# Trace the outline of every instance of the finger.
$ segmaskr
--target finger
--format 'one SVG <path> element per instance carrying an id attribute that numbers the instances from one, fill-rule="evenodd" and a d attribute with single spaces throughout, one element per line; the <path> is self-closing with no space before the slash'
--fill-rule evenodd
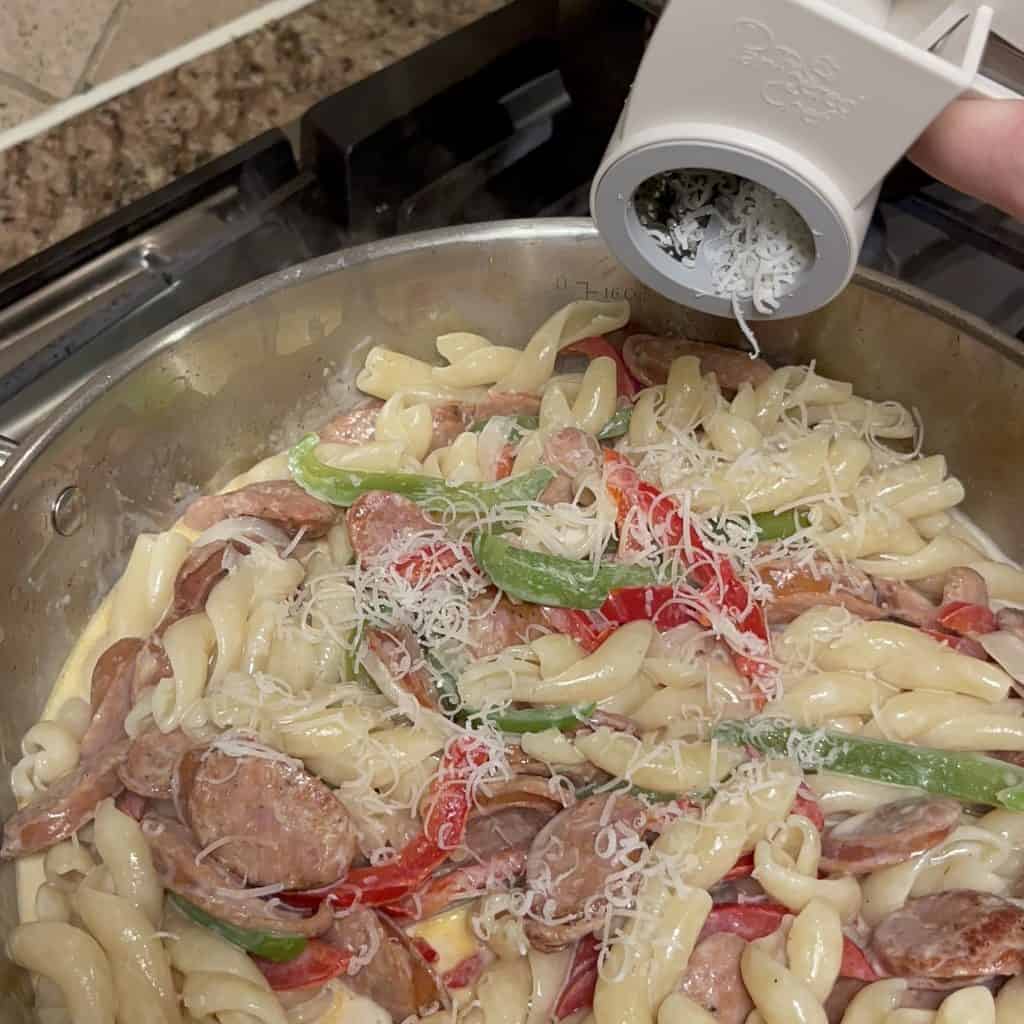
<path id="1" fill-rule="evenodd" d="M 909 158 L 938 180 L 1003 210 L 1015 218 L 1024 220 L 1024 101 L 964 99 L 955 101 L 943 111 L 908 152 Z"/>

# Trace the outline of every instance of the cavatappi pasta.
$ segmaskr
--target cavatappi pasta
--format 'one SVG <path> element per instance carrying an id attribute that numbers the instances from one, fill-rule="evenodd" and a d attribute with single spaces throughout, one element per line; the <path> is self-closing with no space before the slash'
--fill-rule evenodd
<path id="1" fill-rule="evenodd" d="M 685 341 L 626 335 L 626 304 L 576 302 L 553 315 L 519 350 L 466 331 L 437 337 L 434 362 L 373 348 L 357 381 L 370 400 L 191 507 L 170 532 L 139 536 L 125 571 L 71 656 L 40 721 L 25 734 L 11 782 L 21 809 L 5 825 L 3 855 L 18 862 L 21 923 L 7 940 L 12 960 L 31 971 L 39 1020 L 56 1024 L 374 1024 L 405 1020 L 444 1024 L 788 1024 L 793 1021 L 857 1024 L 1008 1024 L 1024 1015 L 1024 611 L 1024 576 L 956 512 L 965 492 L 940 454 L 924 455 L 920 424 L 901 405 L 869 401 L 810 367 L 782 367 Z"/>

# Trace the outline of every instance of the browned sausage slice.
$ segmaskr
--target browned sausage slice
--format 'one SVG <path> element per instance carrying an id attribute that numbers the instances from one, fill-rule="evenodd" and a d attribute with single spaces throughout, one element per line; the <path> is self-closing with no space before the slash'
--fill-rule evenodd
<path id="1" fill-rule="evenodd" d="M 875 583 L 880 605 L 886 614 L 890 617 L 921 628 L 934 628 L 937 624 L 937 608 L 926 595 L 907 582 L 876 578 Z"/>
<path id="2" fill-rule="evenodd" d="M 124 738 L 124 721 L 131 707 L 136 664 L 145 642 L 137 638 L 126 638 L 118 641 L 101 654 L 93 671 L 91 689 L 93 716 L 80 744 L 80 754 L 83 759 L 92 758 L 109 746 Z"/>
<path id="3" fill-rule="evenodd" d="M 465 406 L 451 402 L 432 406 L 432 433 L 430 451 L 449 446 L 471 424 L 474 418 L 471 413 Z"/>
<path id="4" fill-rule="evenodd" d="M 80 763 L 78 767 L 54 783 L 38 798 L 5 821 L 3 845 L 0 849 L 0 857 L 13 858 L 44 850 L 70 837 L 94 817 L 97 805 L 104 799 L 118 794 L 123 787 L 117 773 L 118 766 L 125 756 L 129 742 L 127 738 L 103 750 L 96 758 Z"/>
<path id="5" fill-rule="evenodd" d="M 740 961 L 747 942 L 738 935 L 723 932 L 710 936 L 699 943 L 693 951 L 680 985 L 681 990 L 692 1000 L 714 1015 L 718 1024 L 743 1024 L 753 1005 L 741 976 Z"/>
<path id="6" fill-rule="evenodd" d="M 321 428 L 318 433 L 321 442 L 351 445 L 362 445 L 375 439 L 377 418 L 383 403 L 377 400 L 372 400 L 348 412 L 339 414 Z M 431 451 L 448 445 L 465 430 L 474 417 L 472 410 L 453 401 L 432 406 L 432 435 L 430 447 Z"/>
<path id="7" fill-rule="evenodd" d="M 354 974 L 345 978 L 346 984 L 360 994 L 367 996 L 388 1012 L 395 1021 L 405 1021 L 432 1007 L 451 1005 L 448 994 L 411 940 L 384 915 L 358 908 L 338 919 L 323 940 L 363 958 L 370 952 L 370 960 Z"/>
<path id="8" fill-rule="evenodd" d="M 387 631 L 375 629 L 368 630 L 366 636 L 367 645 L 372 653 L 376 655 L 394 681 L 415 699 L 420 706 L 436 711 L 441 711 L 438 693 L 411 630 L 396 625 Z"/>
<path id="9" fill-rule="evenodd" d="M 153 799 L 171 799 L 173 795 L 172 782 L 175 765 L 180 757 L 193 745 L 193 741 L 178 728 L 164 735 L 156 726 L 142 732 L 131 741 L 125 761 L 119 766 L 119 775 L 126 788 L 136 794 Z"/>
<path id="10" fill-rule="evenodd" d="M 518 392 L 503 392 L 491 391 L 486 399 L 474 406 L 472 412 L 472 421 L 483 420 L 497 416 L 537 415 L 540 408 L 540 396 Z"/>
<path id="11" fill-rule="evenodd" d="M 1001 896 L 970 890 L 953 890 L 912 900 L 884 920 L 875 930 L 870 947 L 885 970 L 894 975 L 939 978 L 961 978 L 987 974 L 1014 975 L 1024 971 L 1024 909 Z"/>
<path id="12" fill-rule="evenodd" d="M 92 674 L 90 700 L 93 712 L 97 711 L 111 686 L 126 669 L 134 671 L 135 661 L 143 645 L 143 639 L 127 637 L 117 641 L 105 650 L 98 658 Z"/>
<path id="13" fill-rule="evenodd" d="M 378 414 L 383 405 L 382 401 L 372 399 L 349 411 L 339 414 L 319 429 L 318 434 L 320 442 L 355 445 L 364 444 L 373 440 L 375 436 L 375 427 Z"/>
<path id="14" fill-rule="evenodd" d="M 867 575 L 854 568 L 837 568 L 820 559 L 809 566 L 790 559 L 780 559 L 759 567 L 758 572 L 762 582 L 771 593 L 766 603 L 766 613 L 770 624 L 789 623 L 811 608 L 823 605 L 843 607 L 860 618 L 875 619 L 885 617 L 885 612 L 875 603 L 875 589 Z"/>
<path id="15" fill-rule="evenodd" d="M 361 562 L 372 560 L 394 546 L 396 539 L 411 533 L 424 533 L 424 543 L 428 542 L 431 534 L 440 537 L 439 529 L 419 506 L 407 498 L 391 492 L 372 491 L 358 497 L 346 514 L 346 521 L 352 546 Z"/>
<path id="16" fill-rule="evenodd" d="M 241 880 L 209 857 L 200 858 L 201 851 L 188 828 L 175 820 L 149 813 L 142 819 L 142 830 L 149 844 L 155 868 L 164 886 L 219 920 L 244 928 L 282 934 L 313 936 L 324 933 L 333 923 L 333 910 L 326 901 L 311 917 L 304 917 L 254 896 L 246 896 Z"/>
<path id="17" fill-rule="evenodd" d="M 734 391 L 748 383 L 755 387 L 768 379 L 773 371 L 767 363 L 759 359 L 752 359 L 743 351 L 681 338 L 670 338 L 636 334 L 627 339 L 623 347 L 624 360 L 633 376 L 648 386 L 666 383 L 670 367 L 675 360 L 684 356 L 695 356 L 699 359 L 702 373 L 715 373 L 722 388 Z"/>
<path id="18" fill-rule="evenodd" d="M 524 643 L 538 635 L 538 631 L 530 634 L 530 627 L 541 624 L 541 614 L 535 605 L 513 603 L 504 596 L 495 601 L 495 591 L 490 591 L 471 599 L 468 603 L 469 616 L 468 637 L 468 647 L 474 658 L 481 658 L 496 654 L 510 646 Z"/>
<path id="19" fill-rule="evenodd" d="M 355 835 L 346 810 L 322 781 L 305 770 L 299 763 L 280 755 L 272 757 L 259 754 L 229 755 L 211 745 L 187 751 L 178 762 L 173 785 L 179 813 L 203 847 L 222 839 L 229 840 L 211 851 L 210 855 L 254 885 L 280 883 L 287 888 L 314 888 L 336 880 L 345 874 L 355 851 Z"/>
<path id="20" fill-rule="evenodd" d="M 225 494 L 201 497 L 190 506 L 184 516 L 185 525 L 195 530 L 205 530 L 225 519 L 245 516 L 258 518 L 274 524 L 293 535 L 304 529 L 304 538 L 313 539 L 324 535 L 335 521 L 336 511 L 334 507 L 310 495 L 294 482 L 287 479 L 252 484 Z"/>
<path id="21" fill-rule="evenodd" d="M 225 555 L 232 544 L 226 540 L 213 542 L 190 549 L 176 576 L 172 603 L 156 631 L 161 635 L 171 625 L 181 619 L 204 609 L 211 590 L 228 573 L 224 563 Z"/>
<path id="22" fill-rule="evenodd" d="M 595 795 L 558 814 L 537 836 L 531 847 L 527 865 L 527 889 L 534 894 L 534 910 L 542 919 L 527 918 L 524 926 L 527 937 L 535 948 L 549 952 L 563 948 L 594 930 L 606 908 L 605 886 L 610 876 L 627 868 L 630 864 L 616 848 L 622 846 L 621 840 L 639 836 L 646 825 L 646 810 L 639 800 L 627 795 Z M 555 919 L 563 923 L 549 924 L 543 919 Z M 608 829 L 607 843 L 601 838 Z"/>
<path id="23" fill-rule="evenodd" d="M 960 602 L 989 607 L 989 591 L 984 578 L 975 570 L 968 567 L 957 567 L 950 570 L 946 575 L 943 591 L 942 604 Z"/>
<path id="24" fill-rule="evenodd" d="M 890 802 L 868 813 L 854 816 L 826 830 L 822 838 L 821 870 L 827 873 L 845 875 L 867 874 L 883 867 L 902 863 L 938 845 L 956 828 L 961 816 L 961 806 L 957 801 L 945 798 L 921 797 Z"/>

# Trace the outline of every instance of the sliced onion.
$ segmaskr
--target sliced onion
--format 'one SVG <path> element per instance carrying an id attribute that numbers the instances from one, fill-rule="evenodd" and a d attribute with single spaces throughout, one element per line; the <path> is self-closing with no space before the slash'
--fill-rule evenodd
<path id="1" fill-rule="evenodd" d="M 977 638 L 982 646 L 992 659 L 1010 675 L 1016 682 L 1024 684 L 1024 639 L 1009 631 L 998 631 L 986 634 Z"/>
<path id="2" fill-rule="evenodd" d="M 235 517 L 220 521 L 203 532 L 197 539 L 194 546 L 198 547 L 219 541 L 244 540 L 258 539 L 280 549 L 289 546 L 289 537 L 283 530 L 261 519 L 254 517 Z"/>

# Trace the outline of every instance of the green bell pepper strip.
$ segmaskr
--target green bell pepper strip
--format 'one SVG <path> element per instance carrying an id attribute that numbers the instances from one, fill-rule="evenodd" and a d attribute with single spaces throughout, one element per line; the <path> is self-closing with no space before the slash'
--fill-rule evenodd
<path id="1" fill-rule="evenodd" d="M 290 961 L 299 956 L 307 945 L 306 937 L 277 934 L 240 928 L 215 918 L 188 901 L 174 893 L 169 893 L 169 899 L 184 915 L 196 923 L 217 933 L 234 945 L 264 959 L 279 963 Z"/>
<path id="2" fill-rule="evenodd" d="M 609 796 L 613 793 L 626 794 L 642 799 L 651 804 L 665 804 L 679 802 L 704 802 L 711 797 L 703 793 L 671 794 L 649 790 L 623 781 L 618 785 L 609 787 L 607 782 L 593 782 L 585 784 L 576 788 L 575 796 L 578 801 L 591 796 L 599 791 Z"/>
<path id="3" fill-rule="evenodd" d="M 569 706 L 516 709 L 512 708 L 487 712 L 481 712 L 463 707 L 454 676 L 436 655 L 428 651 L 425 657 L 431 668 L 442 712 L 462 724 L 472 725 L 476 722 L 485 723 L 505 733 L 514 734 L 536 733 L 552 729 L 563 731 L 575 728 L 592 717 L 596 710 L 596 702 Z"/>
<path id="4" fill-rule="evenodd" d="M 606 441 L 620 438 L 627 433 L 631 422 L 632 406 L 624 406 L 616 411 L 596 436 L 599 441 Z"/>
<path id="5" fill-rule="evenodd" d="M 810 525 L 809 515 L 801 510 L 793 510 L 778 514 L 766 512 L 754 514 L 752 518 L 759 542 L 769 542 L 787 538 L 791 536 Z M 712 528 L 717 534 L 721 535 L 725 533 L 722 519 L 712 523 Z M 745 524 L 746 520 L 741 518 L 740 522 Z"/>
<path id="6" fill-rule="evenodd" d="M 809 515 L 803 510 L 793 510 L 778 514 L 768 512 L 755 514 L 753 518 L 758 534 L 759 540 L 763 542 L 780 540 L 791 536 L 810 525 Z"/>
<path id="7" fill-rule="evenodd" d="M 512 734 L 522 734 L 542 732 L 552 729 L 563 731 L 575 728 L 593 716 L 596 710 L 596 703 L 569 706 L 516 709 L 512 708 L 480 714 L 468 714 L 469 720 L 478 717 L 502 732 Z"/>
<path id="8" fill-rule="evenodd" d="M 824 770 L 885 783 L 918 788 L 933 794 L 952 797 L 966 803 L 1000 807 L 1014 811 L 1024 811 L 1024 769 L 996 759 L 968 753 L 959 753 L 812 729 L 797 728 L 780 719 L 754 719 L 747 721 L 721 722 L 712 733 L 717 740 L 735 745 L 748 745 L 764 753 L 793 758 L 806 770 Z"/>
<path id="9" fill-rule="evenodd" d="M 656 573 L 648 567 L 606 563 L 595 567 L 593 563 L 525 550 L 514 546 L 494 535 L 480 533 L 474 541 L 474 555 L 478 565 L 499 589 L 517 600 L 546 606 L 590 610 L 600 608 L 612 590 L 648 586 L 657 582 Z"/>
<path id="10" fill-rule="evenodd" d="M 519 442 L 526 432 L 537 430 L 539 426 L 539 420 L 537 416 L 525 415 L 512 416 L 490 417 L 474 421 L 468 428 L 470 432 L 479 433 L 491 420 L 497 418 L 513 420 L 513 429 L 509 432 L 508 442 L 513 443 Z"/>
<path id="11" fill-rule="evenodd" d="M 316 457 L 315 450 L 319 442 L 317 435 L 309 434 L 289 452 L 289 469 L 293 478 L 306 492 L 319 499 L 340 507 L 349 507 L 363 494 L 373 491 L 384 491 L 400 494 L 424 506 L 470 513 L 485 511 L 504 504 L 529 502 L 537 499 L 554 477 L 552 470 L 541 467 L 494 484 L 467 483 L 460 485 L 450 485 L 436 478 L 412 474 L 339 469 L 325 464 Z"/>

